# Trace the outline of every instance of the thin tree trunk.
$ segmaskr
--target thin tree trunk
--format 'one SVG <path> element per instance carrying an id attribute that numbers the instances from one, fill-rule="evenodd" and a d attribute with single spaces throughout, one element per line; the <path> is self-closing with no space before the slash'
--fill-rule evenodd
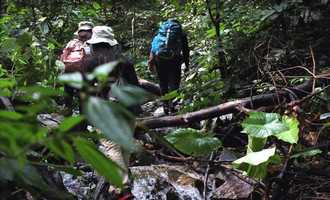
<path id="1" fill-rule="evenodd" d="M 221 73 L 222 78 L 226 78 L 227 76 L 227 68 L 224 51 L 223 47 L 220 33 L 221 17 L 220 11 L 221 7 L 221 3 L 220 0 L 216 0 L 216 2 L 215 17 L 214 14 L 212 12 L 212 6 L 210 0 L 206 0 L 206 4 L 210 18 L 215 28 L 216 36 L 216 43 L 218 58 L 218 62 L 216 67 L 213 68 L 215 69 L 219 69 Z"/>

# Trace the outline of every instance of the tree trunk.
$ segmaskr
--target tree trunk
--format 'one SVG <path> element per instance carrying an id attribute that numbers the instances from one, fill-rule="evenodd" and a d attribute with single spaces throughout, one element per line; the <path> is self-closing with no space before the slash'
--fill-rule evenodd
<path id="1" fill-rule="evenodd" d="M 179 115 L 173 116 L 169 116 L 154 118 L 142 118 L 138 120 L 138 126 L 149 128 L 174 127 L 173 126 L 187 125 L 193 122 L 197 122 L 203 120 L 231 113 L 234 113 L 238 111 L 237 107 L 241 106 L 253 109 L 264 106 L 277 105 L 285 103 L 292 101 L 293 96 L 300 98 L 306 96 L 311 93 L 312 85 L 312 81 L 308 81 L 303 84 L 293 88 L 289 88 L 281 90 L 277 92 L 266 94 L 262 94 L 232 101 L 215 106 L 207 108 L 197 111 Z"/>

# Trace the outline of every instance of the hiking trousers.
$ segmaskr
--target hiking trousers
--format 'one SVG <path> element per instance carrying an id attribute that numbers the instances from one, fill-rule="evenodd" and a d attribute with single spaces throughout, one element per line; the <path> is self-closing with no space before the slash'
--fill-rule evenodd
<path id="1" fill-rule="evenodd" d="M 169 92 L 179 89 L 180 85 L 181 75 L 181 58 L 179 57 L 175 57 L 172 59 L 162 59 L 157 57 L 155 60 L 157 76 L 158 76 L 160 89 L 161 91 L 161 95 L 165 95 Z M 164 109 L 168 109 L 166 108 L 172 109 L 172 101 L 163 101 L 164 105 Z"/>

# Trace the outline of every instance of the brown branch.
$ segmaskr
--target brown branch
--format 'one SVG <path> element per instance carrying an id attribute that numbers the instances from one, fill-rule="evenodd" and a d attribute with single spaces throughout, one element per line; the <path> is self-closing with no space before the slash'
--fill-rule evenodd
<path id="1" fill-rule="evenodd" d="M 170 116 L 151 118 L 142 118 L 138 119 L 138 126 L 149 128 L 171 127 L 176 126 L 188 125 L 193 122 L 196 122 L 210 118 L 212 118 L 223 115 L 237 112 L 237 107 L 242 106 L 246 108 L 251 108 L 251 104 L 252 104 L 258 107 L 265 106 L 273 105 L 277 105 L 282 102 L 290 102 L 290 98 L 288 90 L 279 90 L 278 93 L 281 102 L 278 102 L 277 95 L 276 93 L 262 94 L 254 96 L 241 99 L 235 100 L 228 102 L 215 106 L 184 114 L 174 116 Z M 303 84 L 296 87 L 289 89 L 293 92 L 300 98 L 310 94 L 312 86 L 312 81 L 308 81 Z"/>

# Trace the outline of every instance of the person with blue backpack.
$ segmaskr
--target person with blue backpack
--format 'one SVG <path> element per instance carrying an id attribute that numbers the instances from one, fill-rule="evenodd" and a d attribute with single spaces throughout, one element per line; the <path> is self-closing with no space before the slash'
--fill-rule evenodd
<path id="1" fill-rule="evenodd" d="M 169 92 L 179 89 L 180 85 L 181 75 L 181 66 L 183 62 L 185 65 L 185 72 L 189 70 L 189 49 L 187 37 L 186 33 L 182 29 L 181 24 L 175 19 L 168 19 L 162 23 L 156 35 L 153 39 L 152 44 L 148 62 L 149 70 L 157 74 L 162 96 Z M 172 100 L 164 100 L 163 102 L 164 114 L 175 113 L 175 106 Z"/>

